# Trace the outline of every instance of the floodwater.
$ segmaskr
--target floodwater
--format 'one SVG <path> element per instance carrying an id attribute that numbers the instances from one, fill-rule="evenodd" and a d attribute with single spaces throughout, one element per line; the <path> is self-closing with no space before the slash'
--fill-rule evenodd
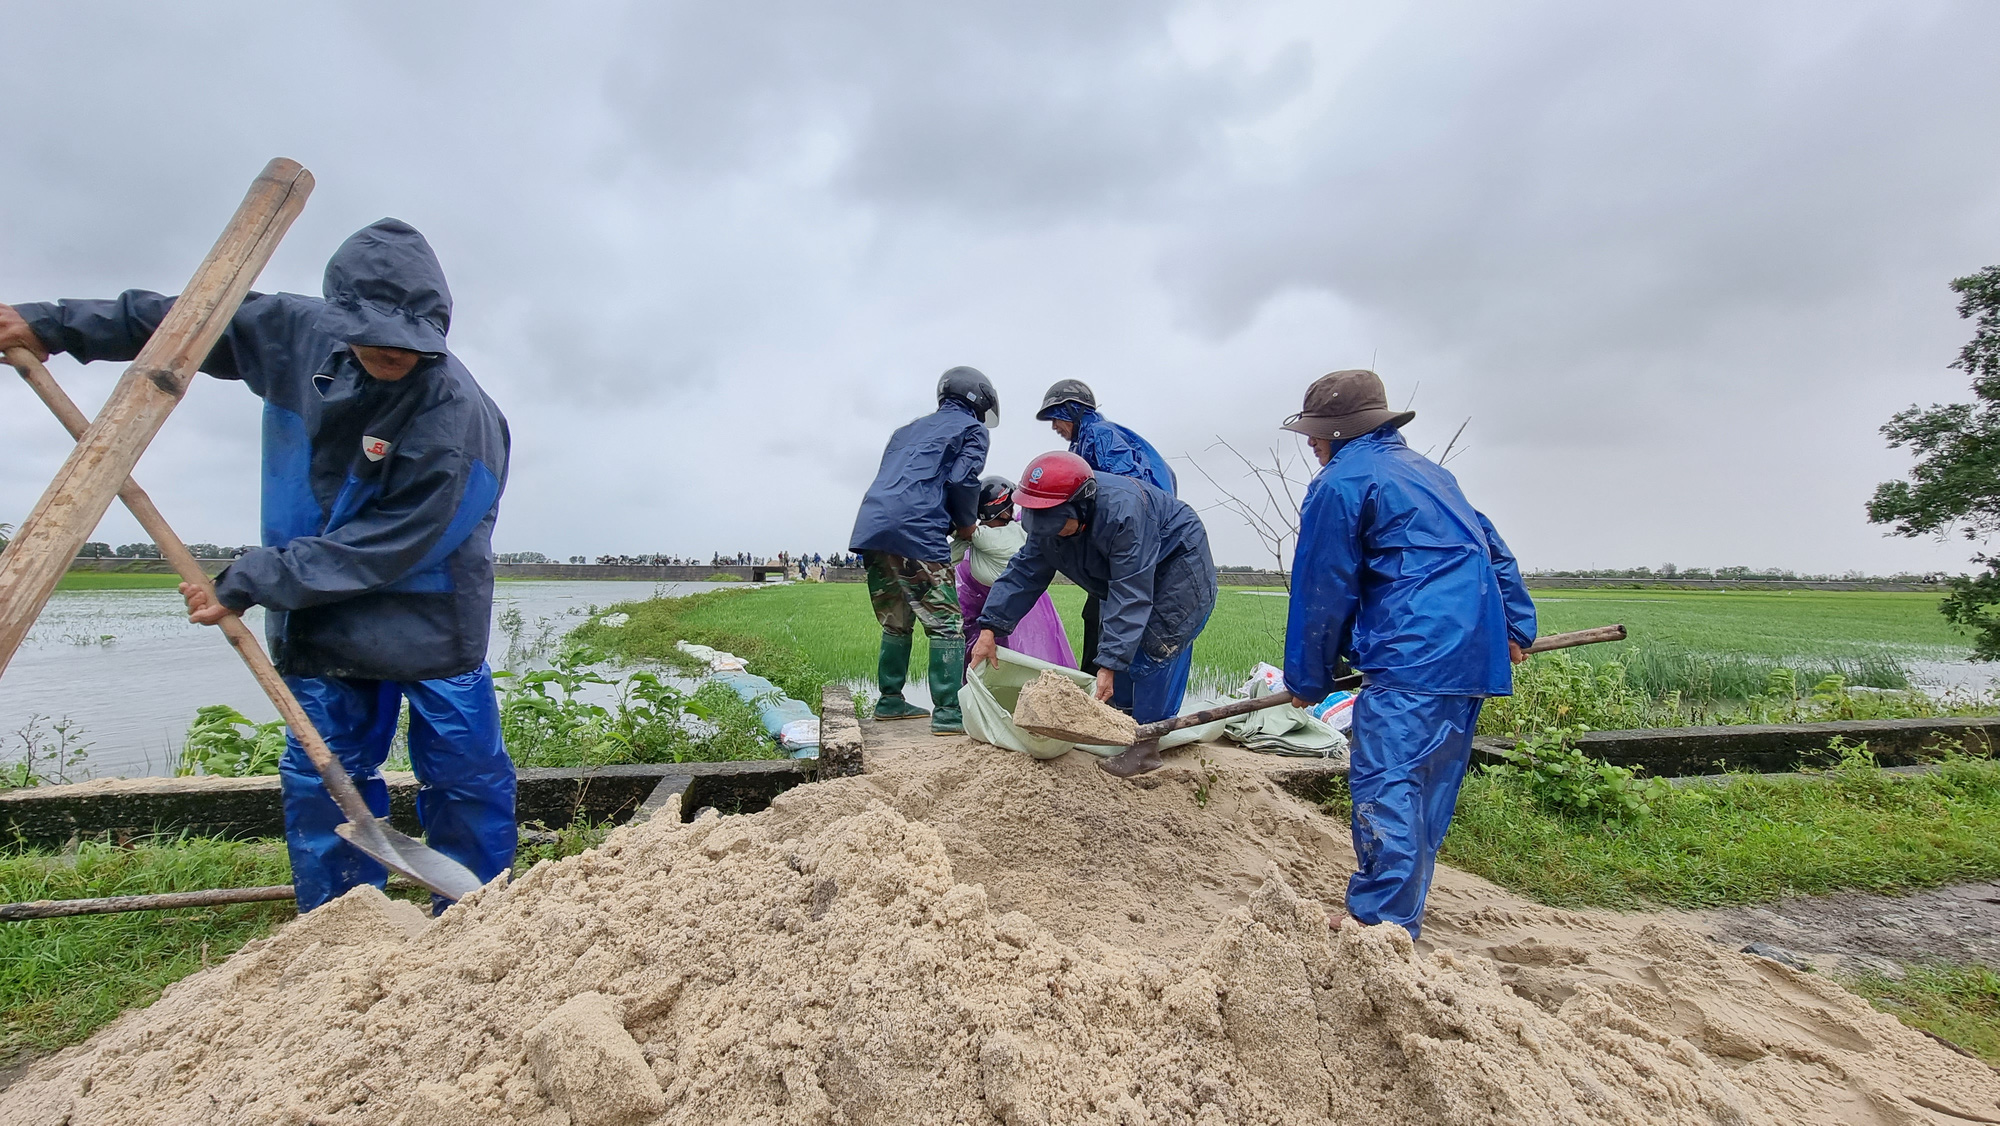
<path id="1" fill-rule="evenodd" d="M 184 734 L 198 706 L 227 703 L 258 722 L 276 718 L 276 712 L 218 629 L 188 624 L 180 595 L 171 589 L 57 592 L 0 679 L 0 763 L 19 760 L 27 743 L 52 743 L 54 725 L 69 721 L 89 748 L 80 768 L 71 768 L 69 778 L 171 774 Z M 544 661 L 559 638 L 591 613 L 591 608 L 655 595 L 677 596 L 742 584 L 596 581 L 509 581 L 495 585 L 495 624 L 487 658 L 492 668 L 526 669 Z M 260 638 L 263 634 L 263 611 L 254 608 L 244 619 Z"/>

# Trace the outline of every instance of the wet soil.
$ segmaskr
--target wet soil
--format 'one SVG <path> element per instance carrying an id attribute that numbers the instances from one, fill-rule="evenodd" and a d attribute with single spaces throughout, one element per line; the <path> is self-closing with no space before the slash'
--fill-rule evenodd
<path id="1" fill-rule="evenodd" d="M 2000 966 L 2000 881 L 1961 884 L 1901 895 L 1883 895 L 1854 892 L 1783 900 L 1774 904 L 1691 913 L 1693 925 L 1735 949 L 1758 941 L 1793 952 L 1820 969 L 1836 972 L 1886 971 L 1889 964 L 1939 960 Z"/>

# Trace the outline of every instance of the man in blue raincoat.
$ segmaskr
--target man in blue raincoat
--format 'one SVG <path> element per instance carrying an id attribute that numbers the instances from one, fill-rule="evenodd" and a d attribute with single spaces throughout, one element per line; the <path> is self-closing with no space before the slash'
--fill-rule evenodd
<path id="1" fill-rule="evenodd" d="M 192 622 L 206 624 L 264 605 L 271 654 L 297 698 L 378 816 L 389 814 L 388 792 L 381 771 L 407 700 L 409 753 L 420 785 L 416 808 L 430 846 L 488 880 L 511 867 L 517 839 L 514 770 L 502 744 L 496 691 L 485 661 L 493 590 L 491 535 L 508 466 L 509 432 L 503 415 L 446 345 L 452 302 L 439 262 L 421 233 L 397 219 L 384 219 L 350 236 L 327 264 L 322 297 L 252 293 L 244 300 L 201 370 L 241 382 L 263 399 L 262 547 L 237 558 L 214 583 L 220 606 L 185 584 Z M 287 841 L 300 910 L 310 910 L 361 883 L 384 884 L 385 869 L 334 834 L 342 818 L 300 744 L 290 736 L 280 767 Z M 45 353 L 65 350 L 81 361 L 133 359 L 175 300 L 133 289 L 114 299 L 0 306 L 0 340 Z"/>
<path id="2" fill-rule="evenodd" d="M 1014 493 L 1030 538 L 992 585 L 980 617 L 971 663 L 996 663 L 997 635 L 1011 632 L 1059 573 L 1103 601 L 1103 636 L 1098 654 L 1097 697 L 1129 712 L 1141 725 L 1179 715 L 1191 666 L 1192 645 L 1214 609 L 1218 582 L 1203 524 L 1192 508 L 1152 484 L 1092 469 L 1075 453 L 1044 454 L 1031 463 Z M 1125 778 L 1162 766 L 1157 740 L 1143 742 L 1099 765 Z"/>
<path id="3" fill-rule="evenodd" d="M 1050 422 L 1053 430 L 1068 443 L 1069 451 L 1082 458 L 1093 470 L 1136 479 L 1155 486 L 1171 496 L 1177 495 L 1177 478 L 1163 456 L 1137 432 L 1104 418 L 1098 411 L 1094 391 L 1081 380 L 1067 379 L 1053 383 L 1046 393 L 1036 419 Z M 1083 630 L 1080 670 L 1095 673 L 1099 667 L 1095 659 L 1101 640 L 1101 601 L 1088 593 L 1082 610 Z"/>
<path id="4" fill-rule="evenodd" d="M 964 733 L 958 697 L 964 674 L 965 643 L 950 555 L 950 536 L 970 540 L 975 526 L 990 427 L 998 424 L 998 396 L 990 381 L 976 369 L 960 366 L 945 371 L 937 387 L 938 410 L 902 426 L 890 436 L 874 481 L 862 500 L 849 547 L 862 558 L 873 609 L 882 631 L 878 660 L 879 697 L 872 715 L 882 721 L 930 716 L 932 733 L 943 737 Z M 929 640 L 928 682 L 933 710 L 928 712 L 906 702 L 903 695 L 918 623 Z"/>
<path id="5" fill-rule="evenodd" d="M 1486 697 L 1511 695 L 1512 669 L 1536 635 L 1536 614 L 1514 558 L 1490 522 L 1467 502 L 1451 473 L 1410 449 L 1399 432 L 1414 412 L 1391 412 L 1380 377 L 1368 370 L 1345 370 L 1324 376 L 1308 389 L 1303 410 L 1283 426 L 1308 437 L 1322 467 L 1304 501 L 1293 573 L 1285 664 L 1286 686 L 1302 703 L 1326 697 L 1344 661 L 1367 677 L 1354 709 L 1351 752 L 1352 832 L 1358 867 L 1347 888 L 1347 911 L 1363 924 L 1394 922 L 1417 936 L 1437 853 L 1444 840 L 1467 765 L 1479 710 Z"/>

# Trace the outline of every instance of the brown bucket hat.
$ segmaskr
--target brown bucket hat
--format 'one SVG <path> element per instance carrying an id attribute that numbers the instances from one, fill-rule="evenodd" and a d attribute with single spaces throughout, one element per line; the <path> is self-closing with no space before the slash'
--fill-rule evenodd
<path id="1" fill-rule="evenodd" d="M 1314 382 L 1306 393 L 1303 410 L 1285 420 L 1281 428 L 1317 438 L 1343 441 L 1362 436 L 1385 425 L 1400 428 L 1415 417 L 1414 411 L 1395 412 L 1388 408 L 1385 386 L 1378 374 L 1364 369 L 1348 369 L 1327 374 Z"/>

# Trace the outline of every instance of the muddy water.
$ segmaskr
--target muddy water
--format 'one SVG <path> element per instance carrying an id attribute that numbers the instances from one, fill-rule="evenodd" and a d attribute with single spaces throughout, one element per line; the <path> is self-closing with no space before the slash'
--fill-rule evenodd
<path id="1" fill-rule="evenodd" d="M 0 680 L 0 764 L 20 759 L 25 741 L 49 743 L 53 724 L 67 719 L 82 728 L 82 739 L 91 744 L 82 766 L 70 776 L 171 774 L 185 730 L 198 706 L 225 702 L 260 722 L 277 715 L 218 630 L 188 625 L 178 593 L 162 590 L 57 592 Z M 597 607 L 659 594 L 683 595 L 740 583 L 504 582 L 496 587 L 495 622 L 488 662 L 495 668 L 527 668 L 544 661 L 557 639 Z M 245 620 L 262 637 L 262 611 L 253 609 Z"/>

